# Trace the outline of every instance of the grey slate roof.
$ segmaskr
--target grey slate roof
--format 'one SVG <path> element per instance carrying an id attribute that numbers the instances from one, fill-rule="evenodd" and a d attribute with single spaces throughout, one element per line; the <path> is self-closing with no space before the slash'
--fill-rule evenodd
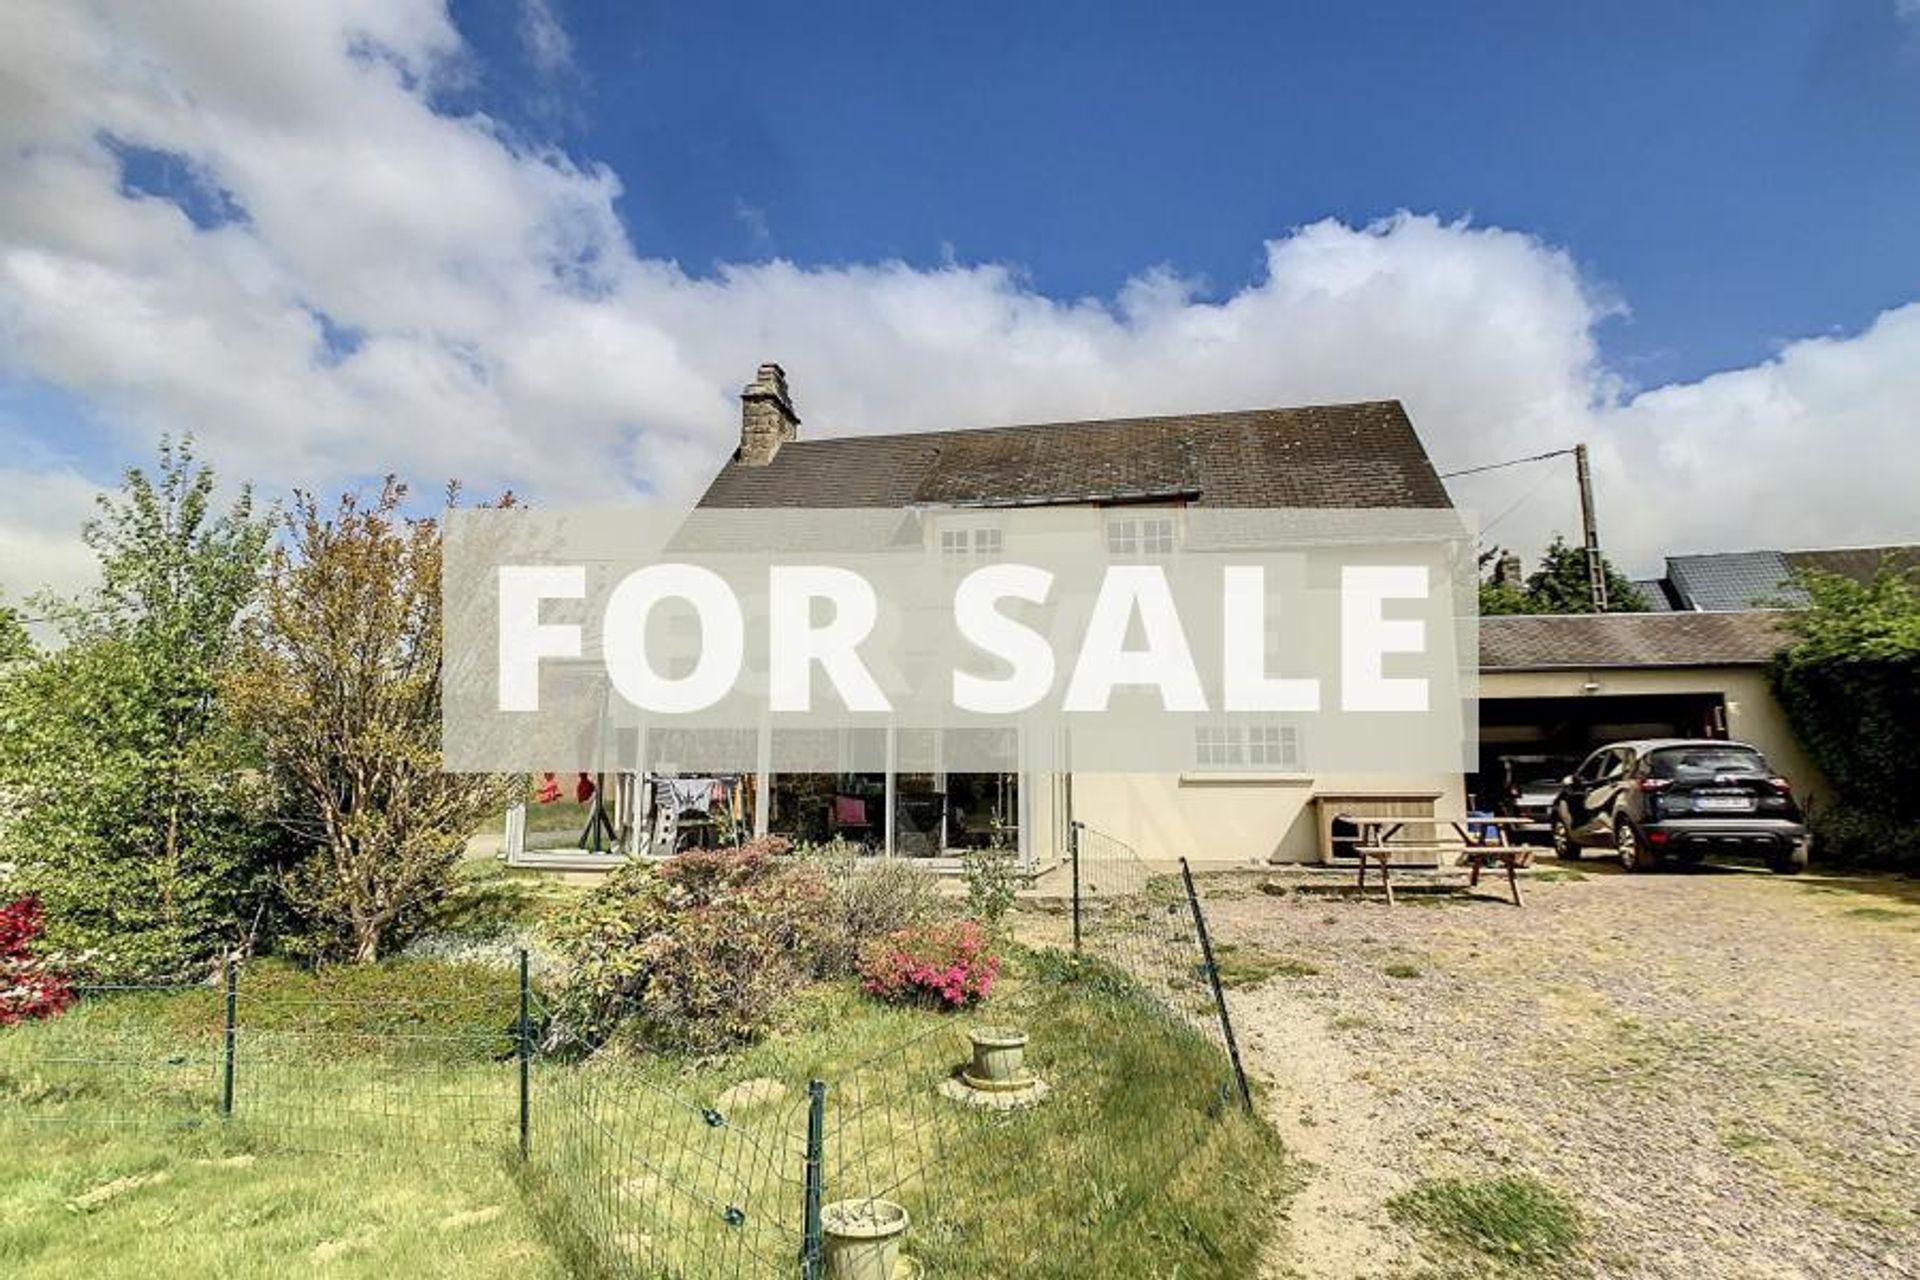
<path id="1" fill-rule="evenodd" d="M 1688 612 L 1586 615 L 1526 615 L 1482 617 L 1479 628 L 1480 650 L 1479 664 L 1482 672 L 1647 667 L 1762 666 L 1789 642 L 1782 611 L 1757 610 L 1736 612 Z"/>
<path id="2" fill-rule="evenodd" d="M 1790 583 L 1791 568 L 1784 554 L 1776 550 L 1668 556 L 1666 577 L 1683 603 L 1692 609 L 1712 611 L 1737 610 L 1785 604 L 1805 604 L 1805 595 Z"/>
<path id="3" fill-rule="evenodd" d="M 1669 595 L 1666 579 L 1631 580 L 1631 584 L 1639 591 L 1646 606 L 1646 612 L 1672 612 L 1675 606 Z"/>
<path id="4" fill-rule="evenodd" d="M 1920 574 L 1920 546 L 1911 544 L 1822 550 L 1778 551 L 1769 550 L 1668 556 L 1666 577 L 1637 583 L 1654 609 L 1732 610 L 1804 605 L 1806 594 L 1791 582 L 1791 575 L 1806 568 L 1821 571 L 1867 583 L 1886 561 L 1910 574 Z M 1656 588 L 1665 600 L 1655 598 Z"/>
<path id="5" fill-rule="evenodd" d="M 1211 507 L 1450 508 L 1451 502 L 1399 401 L 825 439 L 801 439 L 785 443 L 767 466 L 748 466 L 731 459 L 715 478 L 699 505 L 722 508 L 806 507 L 834 508 L 960 505 L 998 506 L 1173 499 Z"/>

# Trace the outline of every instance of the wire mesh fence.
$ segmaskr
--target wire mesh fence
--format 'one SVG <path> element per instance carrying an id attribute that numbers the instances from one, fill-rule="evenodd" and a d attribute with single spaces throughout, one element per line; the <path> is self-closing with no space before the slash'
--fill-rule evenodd
<path id="1" fill-rule="evenodd" d="M 445 1156 L 515 1157 L 524 1190 L 580 1273 L 647 1277 L 822 1276 L 836 1273 L 835 1254 L 895 1243 L 927 1275 L 973 1276 L 1113 1275 L 1150 1242 L 1143 1203 L 1178 1189 L 1197 1152 L 1229 1153 L 1251 1124 L 1197 898 L 1182 875 L 1154 871 L 1120 841 L 1076 827 L 1071 891 L 1076 949 L 1016 949 L 987 1002 L 961 1014 L 881 1006 L 850 988 L 823 995 L 789 1031 L 726 1057 L 699 1059 L 580 1039 L 556 1018 L 524 968 L 431 996 L 338 990 L 318 997 L 243 966 L 200 985 L 79 989 L 75 1006 L 45 1024 L 0 1029 L 0 1088 L 8 1119 L 34 1124 L 227 1125 L 334 1152 L 395 1143 Z"/>

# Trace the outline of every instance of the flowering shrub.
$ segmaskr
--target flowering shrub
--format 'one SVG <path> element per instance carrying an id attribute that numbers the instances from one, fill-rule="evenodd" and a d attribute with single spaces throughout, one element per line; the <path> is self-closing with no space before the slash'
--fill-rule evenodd
<path id="1" fill-rule="evenodd" d="M 988 951 L 989 936 L 978 922 L 967 920 L 931 924 L 898 930 L 863 947 L 858 967 L 864 991 L 889 1002 L 960 1008 L 985 1000 L 1000 970 L 1000 957 Z"/>
<path id="2" fill-rule="evenodd" d="M 31 948 L 42 932 L 43 918 L 39 900 L 28 896 L 0 907 L 0 1026 L 50 1017 L 65 1009 L 73 1000 L 73 992 L 65 976 L 54 971 L 31 955 Z"/>
<path id="3" fill-rule="evenodd" d="M 814 972 L 830 929 L 831 895 L 817 867 L 785 857 L 791 845 L 775 836 L 732 849 L 693 851 L 652 866 L 633 862 L 614 873 L 581 904 L 555 937 L 563 968 L 558 1021 L 580 1045 L 599 1045 L 617 1032 L 633 1035 L 649 1047 L 712 1054 L 758 1039 Z"/>

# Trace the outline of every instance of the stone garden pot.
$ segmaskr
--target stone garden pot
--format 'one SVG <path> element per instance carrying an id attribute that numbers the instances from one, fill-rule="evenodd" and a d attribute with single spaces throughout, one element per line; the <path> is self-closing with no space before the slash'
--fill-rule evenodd
<path id="1" fill-rule="evenodd" d="M 911 1269 L 901 1261 L 900 1245 L 910 1221 L 906 1208 L 888 1200 L 863 1198 L 832 1202 L 820 1209 L 826 1275 L 832 1280 L 892 1280 Z"/>
<path id="2" fill-rule="evenodd" d="M 968 1076 L 983 1086 L 1017 1087 L 1029 1082 L 1024 1070 L 1024 1053 L 1028 1038 L 1025 1032 L 1010 1027 L 979 1027 L 969 1033 L 972 1049 L 972 1061 Z"/>

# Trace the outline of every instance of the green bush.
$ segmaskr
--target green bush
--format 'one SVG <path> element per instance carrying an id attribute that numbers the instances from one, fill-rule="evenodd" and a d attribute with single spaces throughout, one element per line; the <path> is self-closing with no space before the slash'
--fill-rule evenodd
<path id="1" fill-rule="evenodd" d="M 1860 807 L 1841 801 L 1820 807 L 1809 816 L 1814 856 L 1824 863 L 1845 867 L 1871 867 L 1920 873 L 1920 821 Z"/>
<path id="2" fill-rule="evenodd" d="M 1867 584 L 1819 572 L 1798 579 L 1811 604 L 1791 618 L 1796 641 L 1777 658 L 1771 673 L 1776 692 L 1803 744 L 1833 786 L 1834 800 L 1811 815 L 1817 857 L 1824 861 L 1920 871 L 1920 588 L 1913 575 L 1887 565 Z"/>
<path id="3" fill-rule="evenodd" d="M 1009 852 L 998 849 L 970 851 L 963 859 L 963 869 L 967 890 L 969 915 L 996 930 L 1014 903 L 1020 884 L 1020 877 L 1014 856 Z"/>
<path id="4" fill-rule="evenodd" d="M 834 932 L 834 899 L 819 867 L 788 856 L 788 841 L 771 836 L 735 849 L 694 851 L 652 865 L 634 861 L 616 871 L 556 930 L 555 945 L 562 964 L 555 1020 L 577 1047 L 595 1047 L 618 1035 L 654 1049 L 712 1055 L 759 1039 L 817 970 Z"/>
<path id="5" fill-rule="evenodd" d="M 853 972 L 861 946 L 871 940 L 933 920 L 943 914 L 939 878 L 900 859 L 879 858 L 862 854 L 856 846 L 843 842 L 801 849 L 801 856 L 824 876 L 830 896 L 827 935 L 822 938 L 819 965 L 821 976 L 846 976 Z"/>

